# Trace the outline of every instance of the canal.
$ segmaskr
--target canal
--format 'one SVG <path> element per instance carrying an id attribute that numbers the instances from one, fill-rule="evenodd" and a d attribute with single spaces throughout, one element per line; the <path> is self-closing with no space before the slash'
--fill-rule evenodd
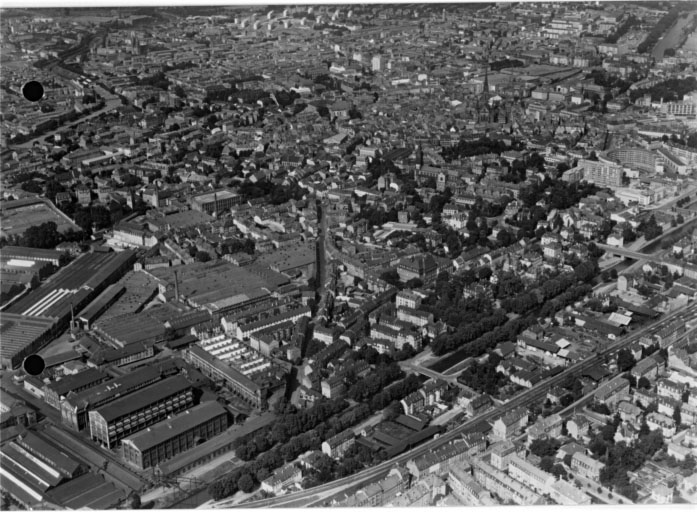
<path id="1" fill-rule="evenodd" d="M 654 47 L 652 51 L 652 55 L 656 60 L 660 60 L 663 56 L 665 50 L 672 48 L 678 50 L 677 45 L 681 42 L 683 28 L 690 23 L 693 17 L 697 15 L 697 11 L 692 11 L 685 15 L 681 15 Z"/>

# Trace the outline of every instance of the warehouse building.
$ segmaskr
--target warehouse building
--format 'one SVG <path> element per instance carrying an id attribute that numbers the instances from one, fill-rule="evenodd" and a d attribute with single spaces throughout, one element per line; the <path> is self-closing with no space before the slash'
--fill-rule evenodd
<path id="1" fill-rule="evenodd" d="M 0 318 L 0 335 L 2 339 L 0 350 L 0 360 L 4 367 L 17 368 L 27 355 L 37 352 L 67 326 L 73 312 L 77 313 L 109 285 L 116 281 L 132 268 L 135 258 L 135 251 L 124 251 L 119 253 L 94 252 L 80 256 L 77 260 L 58 271 L 51 279 L 7 307 Z"/>
<path id="2" fill-rule="evenodd" d="M 43 346 L 56 337 L 59 331 L 56 318 L 43 317 L 39 316 L 31 317 L 7 312 L 3 312 L 0 316 L 0 337 L 2 341 L 0 345 L 0 362 L 4 368 L 17 368 L 28 355 L 38 352 Z"/>
<path id="3" fill-rule="evenodd" d="M 4 445 L 0 457 L 0 486 L 17 500 L 29 507 L 36 507 L 45 500 L 45 493 L 64 482 L 84 473 L 86 468 L 66 453 L 49 442 L 43 437 L 32 431 L 26 431 L 15 439 Z"/>
<path id="4" fill-rule="evenodd" d="M 257 408 L 261 408 L 265 405 L 266 399 L 266 394 L 259 385 L 239 371 L 224 362 L 208 352 L 199 345 L 192 345 L 186 351 L 184 355 L 186 361 L 187 361 L 197 368 L 204 374 L 216 382 L 220 383 L 251 405 Z"/>
<path id="5" fill-rule="evenodd" d="M 43 389 L 44 393 L 44 401 L 48 404 L 57 409 L 61 409 L 61 401 L 70 393 L 77 393 L 91 388 L 111 379 L 111 376 L 95 368 L 91 368 L 72 375 L 69 375 L 45 385 Z"/>
<path id="6" fill-rule="evenodd" d="M 217 215 L 229 210 L 233 206 L 241 204 L 243 199 L 241 195 L 232 192 L 228 190 L 221 190 L 200 195 L 191 198 L 191 208 L 196 211 L 203 212 L 213 215 Z"/>
<path id="7" fill-rule="evenodd" d="M 122 442 L 124 459 L 141 470 L 153 467 L 176 456 L 225 431 L 228 426 L 228 413 L 217 401 L 208 401 L 187 410 L 171 418 L 156 424 L 126 438 Z"/>
<path id="8" fill-rule="evenodd" d="M 47 262 L 52 264 L 57 267 L 60 267 L 67 259 L 65 253 L 56 250 L 32 248 L 17 246 L 5 246 L 2 250 L 2 258 L 38 262 Z"/>
<path id="9" fill-rule="evenodd" d="M 190 383 L 182 376 L 174 376 L 156 383 L 132 395 L 120 398 L 95 410 L 89 411 L 90 434 L 92 439 L 97 441 L 107 448 L 111 449 L 122 439 L 162 420 L 170 415 L 184 410 L 193 406 L 193 389 Z"/>
<path id="10" fill-rule="evenodd" d="M 170 376 L 178 373 L 178 368 L 174 367 L 169 368 L 161 366 L 145 366 L 127 374 L 84 391 L 69 396 L 61 403 L 61 415 L 62 423 L 76 430 L 81 430 L 87 427 L 89 421 L 88 412 L 157 382 L 166 376 Z"/>

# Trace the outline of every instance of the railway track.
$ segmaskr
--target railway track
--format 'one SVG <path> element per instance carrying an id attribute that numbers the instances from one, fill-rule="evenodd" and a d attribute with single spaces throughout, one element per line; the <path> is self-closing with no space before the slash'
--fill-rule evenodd
<path id="1" fill-rule="evenodd" d="M 547 395 L 547 391 L 570 376 L 578 376 L 586 370 L 603 363 L 618 352 L 645 336 L 654 334 L 664 323 L 677 318 L 687 321 L 697 317 L 697 302 L 668 314 L 657 323 L 643 328 L 610 344 L 597 354 L 570 366 L 562 372 L 521 393 L 504 404 L 491 409 L 436 438 L 378 465 L 364 470 L 354 475 L 290 495 L 265 499 L 238 505 L 231 503 L 231 500 L 222 500 L 216 503 L 210 504 L 210 508 L 232 508 L 237 507 L 252 508 L 310 506 L 331 496 L 340 493 L 343 489 L 381 478 L 387 474 L 392 467 L 429 452 L 471 431 L 482 422 L 491 422 L 507 412 L 517 407 L 530 405 Z M 329 496 L 314 501 L 310 499 L 313 495 L 317 497 L 324 494 Z"/>

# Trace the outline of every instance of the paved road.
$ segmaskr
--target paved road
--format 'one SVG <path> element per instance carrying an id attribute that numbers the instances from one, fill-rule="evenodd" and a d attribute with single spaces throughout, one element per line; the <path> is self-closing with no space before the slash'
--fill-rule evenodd
<path id="1" fill-rule="evenodd" d="M 403 361 L 398 363 L 401 368 L 408 371 L 415 372 L 420 374 L 431 378 L 443 380 L 457 385 L 457 375 L 448 375 L 441 373 L 435 371 L 424 367 L 419 365 L 413 364 L 407 361 Z"/>
<path id="2" fill-rule="evenodd" d="M 611 491 L 599 483 L 574 473 L 572 473 L 575 479 L 579 484 L 582 491 L 590 495 L 595 497 L 605 504 L 614 505 L 631 504 L 634 503 L 625 497 L 621 497 L 615 492 Z M 601 492 L 596 491 L 600 488 Z"/>
<path id="3" fill-rule="evenodd" d="M 23 400 L 41 412 L 46 418 L 57 430 L 61 436 L 66 436 L 66 443 L 69 439 L 71 445 L 80 448 L 74 453 L 77 457 L 92 465 L 91 461 L 97 459 L 108 461 L 106 471 L 126 488 L 131 487 L 134 483 L 139 482 L 141 486 L 149 484 L 148 480 L 140 476 L 125 465 L 118 456 L 109 451 L 96 446 L 76 432 L 64 426 L 61 422 L 61 415 L 59 410 L 55 409 L 25 390 L 21 386 L 13 382 L 9 372 L 4 372 L 0 377 L 3 391 Z M 91 453 L 80 456 L 83 450 Z"/>
<path id="4" fill-rule="evenodd" d="M 646 207 L 647 210 L 658 210 L 669 211 L 672 206 L 676 205 L 677 202 L 686 197 L 692 194 L 697 190 L 697 187 L 693 186 L 688 186 L 681 194 L 673 198 L 668 201 L 654 205 Z"/>
<path id="5" fill-rule="evenodd" d="M 543 398 L 551 387 L 559 384 L 570 375 L 577 375 L 586 370 L 601 363 L 604 358 L 612 355 L 645 335 L 655 333 L 661 325 L 676 318 L 686 320 L 694 317 L 697 313 L 697 304 L 692 304 L 672 312 L 656 323 L 642 328 L 609 345 L 598 354 L 571 366 L 559 374 L 546 380 L 527 390 L 505 403 L 465 422 L 451 431 L 442 435 L 390 460 L 351 476 L 340 479 L 333 482 L 287 496 L 266 499 L 244 504 L 245 508 L 288 507 L 309 506 L 341 492 L 345 489 L 384 477 L 391 468 L 399 464 L 404 464 L 412 458 L 424 454 L 457 438 L 482 421 L 491 422 L 507 412 L 519 406 L 526 406 Z M 235 507 L 227 499 L 210 504 L 210 508 L 226 508 Z"/>
<path id="6" fill-rule="evenodd" d="M 616 247 L 598 243 L 597 247 L 609 253 L 634 259 L 645 261 L 650 261 L 660 263 L 664 260 L 661 256 L 646 254 L 622 247 Z"/>

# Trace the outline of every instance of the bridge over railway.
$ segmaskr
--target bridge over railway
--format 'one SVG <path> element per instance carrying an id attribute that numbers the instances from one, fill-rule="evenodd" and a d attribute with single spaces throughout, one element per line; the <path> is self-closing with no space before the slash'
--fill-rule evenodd
<path id="1" fill-rule="evenodd" d="M 647 254 L 624 248 L 597 243 L 596 246 L 609 254 L 638 260 L 649 261 L 657 263 L 660 263 L 664 261 L 663 257 L 659 255 L 655 255 Z"/>
<path id="2" fill-rule="evenodd" d="M 644 336 L 654 334 L 665 324 L 673 320 L 686 320 L 694 318 L 697 313 L 697 302 L 688 306 L 680 308 L 667 315 L 658 322 L 640 329 L 610 344 L 593 356 L 570 366 L 560 373 L 519 394 L 505 403 L 467 421 L 440 436 L 389 460 L 350 476 L 322 485 L 288 495 L 257 500 L 238 505 L 230 498 L 207 504 L 208 508 L 232 508 L 240 506 L 246 508 L 289 507 L 302 507 L 316 505 L 343 491 L 384 477 L 391 468 L 398 464 L 405 464 L 408 460 L 429 452 L 459 437 L 464 433 L 472 431 L 482 422 L 491 422 L 518 406 L 526 406 L 543 399 L 549 389 L 561 383 L 569 376 L 576 376 L 612 357 L 620 350 L 628 346 Z"/>

